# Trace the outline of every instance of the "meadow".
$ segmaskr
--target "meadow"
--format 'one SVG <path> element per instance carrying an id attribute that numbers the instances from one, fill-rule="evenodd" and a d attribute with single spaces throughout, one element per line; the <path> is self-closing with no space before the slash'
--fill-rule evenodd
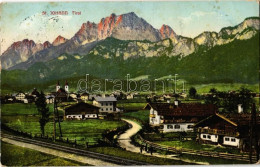
<path id="1" fill-rule="evenodd" d="M 9 166 L 85 166 L 89 164 L 85 164 L 77 162 L 55 156 L 43 153 L 30 149 L 21 147 L 6 143 L 7 142 L 1 142 L 1 161 L 2 165 Z"/>
<path id="2" fill-rule="evenodd" d="M 127 123 L 113 120 L 87 119 L 89 120 L 74 120 L 68 121 L 64 120 L 61 124 L 62 133 L 63 139 L 67 139 L 74 142 L 76 138 L 78 144 L 86 144 L 87 141 L 90 145 L 97 143 L 98 139 L 102 139 L 102 135 L 105 131 L 114 129 L 123 126 Z M 33 135 L 39 135 L 41 134 L 39 121 L 39 117 L 38 112 L 34 104 L 22 104 L 16 103 L 14 104 L 4 104 L 1 106 L 2 110 L 2 122 L 12 129 L 29 133 Z M 45 135 L 52 136 L 53 132 L 53 124 L 52 120 L 53 116 L 51 114 L 50 120 L 45 127 Z M 56 125 L 57 132 L 57 136 L 59 136 L 58 122 Z"/>

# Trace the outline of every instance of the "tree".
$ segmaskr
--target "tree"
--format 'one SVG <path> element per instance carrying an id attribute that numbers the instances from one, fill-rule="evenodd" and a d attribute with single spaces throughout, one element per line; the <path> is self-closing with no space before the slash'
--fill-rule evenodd
<path id="1" fill-rule="evenodd" d="M 45 132 L 44 130 L 45 126 L 49 120 L 50 112 L 49 113 L 49 108 L 47 106 L 46 99 L 44 94 L 41 90 L 41 92 L 35 103 L 38 111 L 40 115 L 40 119 L 39 120 L 41 132 L 44 137 L 44 132 Z"/>
<path id="2" fill-rule="evenodd" d="M 197 93 L 197 90 L 193 87 L 192 86 L 189 90 L 189 96 L 193 98 L 195 98 Z"/>
<path id="3" fill-rule="evenodd" d="M 219 107 L 220 101 L 218 94 L 218 92 L 215 88 L 211 88 L 213 89 L 210 89 L 209 93 L 205 98 L 205 103 L 208 104 L 213 104 Z"/>

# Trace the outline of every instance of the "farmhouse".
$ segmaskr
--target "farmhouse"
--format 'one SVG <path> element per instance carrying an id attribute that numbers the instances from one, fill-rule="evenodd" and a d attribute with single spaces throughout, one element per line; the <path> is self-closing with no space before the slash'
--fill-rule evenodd
<path id="1" fill-rule="evenodd" d="M 217 113 L 197 123 L 194 127 L 197 129 L 199 142 L 204 143 L 214 144 L 218 144 L 226 146 L 231 146 L 235 147 L 240 148 L 244 150 L 249 147 L 250 122 L 251 118 L 251 114 L 228 114 L 224 115 L 218 114 Z M 256 116 L 256 128 L 258 132 L 258 135 L 260 135 L 260 130 L 259 132 L 260 124 L 260 115 Z"/>
<path id="2" fill-rule="evenodd" d="M 96 97 L 93 102 L 93 106 L 94 105 L 100 108 L 99 111 L 99 112 L 108 113 L 112 113 L 117 112 L 117 108 L 116 107 L 117 101 L 115 97 Z"/>
<path id="3" fill-rule="evenodd" d="M 213 105 L 202 104 L 196 103 L 187 103 L 181 104 L 180 101 L 176 101 L 173 103 L 148 103 L 145 108 L 150 110 L 150 117 L 149 122 L 151 126 L 160 126 L 160 130 L 164 132 L 189 132 L 193 131 L 193 125 L 201 120 L 205 119 L 206 118 L 211 115 L 215 114 L 217 108 Z"/>
<path id="4" fill-rule="evenodd" d="M 24 101 L 25 97 L 26 97 L 25 93 L 21 92 L 20 92 L 16 94 L 13 94 L 13 95 L 16 99 L 18 101 Z"/>
<path id="5" fill-rule="evenodd" d="M 65 108 L 65 112 L 64 119 L 70 120 L 73 119 L 81 120 L 88 119 L 98 119 L 99 109 L 99 108 L 90 104 L 82 102 L 75 104 L 69 107 Z"/>

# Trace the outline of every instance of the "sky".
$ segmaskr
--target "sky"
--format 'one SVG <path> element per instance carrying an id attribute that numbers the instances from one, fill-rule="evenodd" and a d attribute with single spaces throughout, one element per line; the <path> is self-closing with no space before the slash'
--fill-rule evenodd
<path id="1" fill-rule="evenodd" d="M 165 1 L 161 2 L 155 1 L 147 1 L 121 2 L 115 1 L 113 2 L 25 2 L 10 2 L 4 3 L 0 6 L 1 18 L 0 22 L 1 32 L 1 54 L 14 42 L 26 39 L 34 40 L 37 43 L 42 43 L 46 41 L 52 42 L 59 35 L 69 39 L 79 30 L 82 24 L 88 21 L 99 23 L 102 18 L 108 16 L 112 13 L 118 15 L 131 12 L 135 12 L 138 16 L 143 18 L 155 28 L 159 29 L 164 24 L 168 25 L 179 35 L 190 37 L 195 37 L 204 31 L 214 31 L 219 32 L 223 27 L 234 26 L 242 22 L 246 17 L 259 16 L 259 4 L 255 1 Z M 68 15 L 62 15 L 56 16 L 50 15 L 50 11 L 68 11 Z M 71 11 L 76 11 L 81 12 L 81 15 L 73 15 Z M 47 15 L 42 14 L 46 10 Z"/>

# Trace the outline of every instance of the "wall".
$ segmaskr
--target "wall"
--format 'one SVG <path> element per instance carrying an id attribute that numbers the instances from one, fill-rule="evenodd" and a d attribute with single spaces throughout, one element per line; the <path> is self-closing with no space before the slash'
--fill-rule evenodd
<path id="1" fill-rule="evenodd" d="M 193 123 L 174 123 L 170 124 L 164 124 L 163 127 L 163 132 L 192 132 L 193 130 L 193 128 L 188 128 L 189 124 L 191 126 L 195 124 Z M 179 126 L 179 128 L 176 127 Z"/>
<path id="2" fill-rule="evenodd" d="M 110 112 L 110 113 L 114 111 L 114 107 L 113 102 L 100 102 L 94 101 L 93 104 L 94 105 L 98 107 L 100 107 L 99 112 Z"/>
<path id="3" fill-rule="evenodd" d="M 218 142 L 218 135 L 206 134 L 202 133 L 201 135 L 200 133 L 200 139 L 208 141 L 215 142 L 215 143 Z M 205 137 L 206 135 L 206 139 Z"/>
<path id="4" fill-rule="evenodd" d="M 151 107 L 150 111 L 150 115 L 154 115 L 156 117 L 153 118 L 149 116 L 149 121 L 150 125 L 159 125 L 161 120 L 160 121 L 160 116 L 159 116 L 157 111 L 152 109 Z"/>
<path id="5" fill-rule="evenodd" d="M 240 139 L 233 137 L 228 136 L 224 136 L 223 143 L 225 145 L 233 146 L 238 147 L 239 147 L 239 145 Z"/>

